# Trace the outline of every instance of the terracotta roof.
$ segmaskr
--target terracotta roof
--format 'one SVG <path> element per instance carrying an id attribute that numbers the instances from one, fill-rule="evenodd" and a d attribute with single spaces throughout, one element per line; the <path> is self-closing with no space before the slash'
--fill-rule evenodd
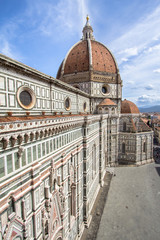
<path id="1" fill-rule="evenodd" d="M 138 122 L 136 124 L 133 119 L 134 118 L 131 118 L 129 124 L 129 126 L 125 132 L 130 132 L 134 133 L 143 132 L 147 132 L 153 130 L 143 121 L 144 120 L 140 118 Z"/>
<path id="2" fill-rule="evenodd" d="M 60 118 L 68 117 L 83 116 L 89 115 L 91 114 L 82 113 L 80 114 L 67 114 L 57 115 L 59 114 L 55 115 L 45 115 L 41 116 L 43 115 L 35 116 L 12 116 L 0 117 L 0 123 L 7 122 L 11 122 L 22 121 L 37 120 L 51 119 Z"/>
<path id="3" fill-rule="evenodd" d="M 142 118 L 141 118 L 139 122 L 139 125 L 140 131 L 144 131 L 142 132 L 147 131 L 151 131 L 152 129 L 145 123 L 147 122 L 144 122 Z"/>
<path id="4" fill-rule="evenodd" d="M 86 41 L 82 41 L 73 48 L 68 55 L 65 62 L 64 70 L 64 74 L 66 74 L 78 72 L 88 71 L 89 69 L 89 54 L 88 50 L 87 41 L 85 40 Z"/>
<path id="5" fill-rule="evenodd" d="M 150 119 L 144 118 L 142 118 L 142 121 L 147 124 L 149 120 Z"/>
<path id="6" fill-rule="evenodd" d="M 76 44 L 70 49 L 65 58 L 65 59 L 59 69 L 57 75 L 58 80 L 62 75 L 75 73 L 80 72 L 89 71 L 90 59 L 88 59 L 92 57 L 92 69 L 96 71 L 111 73 L 116 73 L 117 71 L 117 67 L 113 56 L 109 50 L 102 44 L 94 40 L 90 40 L 91 46 L 91 54 L 89 54 L 89 50 L 88 41 L 86 40 L 82 40 Z M 64 73 L 62 73 L 62 72 L 62 67 L 64 71 Z"/>
<path id="7" fill-rule="evenodd" d="M 98 71 L 113 73 L 116 73 L 117 69 L 116 70 L 116 65 L 112 55 L 106 47 L 100 43 L 92 40 L 91 42 L 92 52 L 92 64 L 93 70 Z"/>
<path id="8" fill-rule="evenodd" d="M 134 103 L 130 101 L 125 99 L 126 100 L 122 101 L 121 106 L 121 113 L 124 114 L 128 114 L 126 113 L 131 114 L 139 114 L 140 113 L 138 108 Z"/>
<path id="9" fill-rule="evenodd" d="M 104 106 L 111 105 L 114 106 L 112 105 L 116 106 L 116 102 L 115 104 L 111 99 L 107 99 L 107 98 L 103 100 L 98 106 Z"/>

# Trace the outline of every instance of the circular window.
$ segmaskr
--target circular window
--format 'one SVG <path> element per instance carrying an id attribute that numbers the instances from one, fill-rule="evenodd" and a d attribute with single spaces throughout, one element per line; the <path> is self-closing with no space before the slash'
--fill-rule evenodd
<path id="1" fill-rule="evenodd" d="M 102 94 L 104 94 L 104 95 L 109 93 L 109 86 L 107 85 L 103 85 L 102 88 Z"/>
<path id="2" fill-rule="evenodd" d="M 22 91 L 20 94 L 19 98 L 21 102 L 24 106 L 29 106 L 31 104 L 32 100 L 31 94 L 27 91 Z"/>
<path id="3" fill-rule="evenodd" d="M 19 88 L 17 92 L 17 99 L 20 106 L 25 109 L 29 109 L 33 108 L 36 102 L 36 99 L 35 94 L 32 89 L 28 88 L 30 87 L 23 86 Z"/>
<path id="4" fill-rule="evenodd" d="M 84 101 L 83 108 L 85 112 L 87 108 L 87 103 L 85 102 Z"/>
<path id="5" fill-rule="evenodd" d="M 71 99 L 67 98 L 66 97 L 65 101 L 64 105 L 65 103 L 65 108 L 67 111 L 70 110 L 71 105 L 70 100 Z"/>

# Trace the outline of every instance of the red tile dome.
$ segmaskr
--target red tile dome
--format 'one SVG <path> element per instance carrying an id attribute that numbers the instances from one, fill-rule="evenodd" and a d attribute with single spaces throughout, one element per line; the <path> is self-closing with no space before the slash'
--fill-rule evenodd
<path id="1" fill-rule="evenodd" d="M 81 72 L 88 71 L 91 69 L 95 71 L 111 73 L 117 73 L 117 65 L 115 60 L 112 54 L 107 47 L 97 41 L 88 39 L 89 40 L 82 40 L 73 46 L 69 51 L 59 69 L 57 76 L 58 79 L 63 75 Z"/>
<path id="2" fill-rule="evenodd" d="M 125 99 L 125 100 L 122 101 L 121 106 L 121 113 L 124 114 L 139 114 L 140 113 L 138 108 L 134 103 L 130 101 Z"/>

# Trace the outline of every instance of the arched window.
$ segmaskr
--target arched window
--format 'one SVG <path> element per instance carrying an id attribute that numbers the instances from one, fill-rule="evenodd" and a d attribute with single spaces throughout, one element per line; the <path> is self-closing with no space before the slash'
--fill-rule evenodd
<path id="1" fill-rule="evenodd" d="M 107 113 L 109 113 L 109 110 L 106 106 L 105 111 Z"/>
<path id="2" fill-rule="evenodd" d="M 123 131 L 126 131 L 126 122 L 123 122 Z"/>
<path id="3" fill-rule="evenodd" d="M 99 113 L 102 113 L 102 109 L 103 108 L 99 107 Z"/>
<path id="4" fill-rule="evenodd" d="M 122 153 L 125 154 L 125 143 L 122 143 Z"/>
<path id="5" fill-rule="evenodd" d="M 71 185 L 71 214 L 72 216 L 76 216 L 76 187 L 74 183 Z"/>
<path id="6" fill-rule="evenodd" d="M 94 176 L 96 173 L 96 145 L 95 143 L 92 147 L 92 178 L 94 178 Z"/>
<path id="7" fill-rule="evenodd" d="M 146 142 L 144 140 L 143 147 L 143 152 L 146 152 Z"/>

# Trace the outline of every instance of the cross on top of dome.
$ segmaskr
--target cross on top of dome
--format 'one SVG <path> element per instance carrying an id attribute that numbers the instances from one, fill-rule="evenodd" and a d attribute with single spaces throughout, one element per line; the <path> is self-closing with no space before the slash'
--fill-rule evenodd
<path id="1" fill-rule="evenodd" d="M 83 32 L 83 35 L 82 40 L 86 40 L 89 39 L 94 40 L 93 31 L 93 30 L 89 22 L 89 17 L 87 14 L 86 20 L 87 20 L 82 32 Z"/>

